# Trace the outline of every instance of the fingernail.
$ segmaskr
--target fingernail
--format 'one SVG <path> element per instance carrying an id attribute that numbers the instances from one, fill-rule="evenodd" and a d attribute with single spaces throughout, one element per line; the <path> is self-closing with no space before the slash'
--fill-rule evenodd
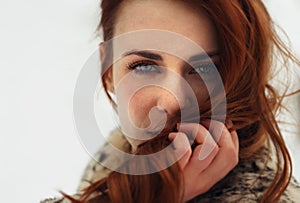
<path id="1" fill-rule="evenodd" d="M 178 131 L 180 127 L 180 123 L 177 123 L 176 126 L 176 127 Z"/>
<path id="2" fill-rule="evenodd" d="M 174 138 L 176 137 L 176 134 L 172 133 L 171 132 L 168 136 L 168 137 L 171 141 L 175 139 Z"/>
<path id="3" fill-rule="evenodd" d="M 225 125 L 228 129 L 233 127 L 233 124 L 231 120 L 226 120 L 225 123 Z"/>

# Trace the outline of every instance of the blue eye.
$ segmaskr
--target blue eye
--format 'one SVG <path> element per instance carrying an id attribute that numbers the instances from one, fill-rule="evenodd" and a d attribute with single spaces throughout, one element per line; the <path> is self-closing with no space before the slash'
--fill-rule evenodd
<path id="1" fill-rule="evenodd" d="M 193 70 L 191 71 L 192 73 L 193 74 L 197 72 L 199 74 L 208 74 L 214 72 L 216 68 L 214 64 L 212 63 L 208 63 L 206 64 L 202 64 L 194 66 Z"/>
<path id="2" fill-rule="evenodd" d="M 145 74 L 158 73 L 160 72 L 158 66 L 155 64 L 151 62 L 147 61 L 146 62 L 144 61 L 138 61 L 140 62 L 136 62 L 132 64 L 129 64 L 128 67 L 129 70 L 133 70 L 135 72 L 133 73 L 140 74 Z"/>
<path id="3" fill-rule="evenodd" d="M 135 70 L 138 70 L 144 72 L 151 72 L 156 71 L 156 68 L 152 65 L 139 65 L 137 66 L 136 66 Z"/>

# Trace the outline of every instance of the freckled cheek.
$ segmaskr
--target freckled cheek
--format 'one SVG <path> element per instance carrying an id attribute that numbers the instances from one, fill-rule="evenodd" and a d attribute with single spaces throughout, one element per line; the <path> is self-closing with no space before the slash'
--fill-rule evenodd
<path id="1" fill-rule="evenodd" d="M 141 127 L 145 128 L 146 127 L 150 124 L 149 113 L 151 109 L 151 108 L 155 106 L 155 101 L 147 92 L 149 91 L 140 91 L 135 94 L 132 97 L 129 103 L 129 114 L 131 119 L 137 127 Z"/>
<path id="2" fill-rule="evenodd" d="M 196 96 L 198 104 L 199 105 L 200 105 L 206 100 L 210 97 L 209 94 L 208 90 L 206 86 L 203 82 L 201 83 L 198 82 L 198 84 L 191 85 L 192 88 L 195 96 Z"/>

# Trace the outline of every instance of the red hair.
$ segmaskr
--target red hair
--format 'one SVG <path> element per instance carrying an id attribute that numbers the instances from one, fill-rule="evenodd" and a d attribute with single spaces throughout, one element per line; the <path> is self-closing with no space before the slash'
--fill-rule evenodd
<path id="1" fill-rule="evenodd" d="M 229 1 L 187 0 L 186 2 L 193 6 L 205 11 L 215 25 L 217 29 L 221 50 L 220 63 L 220 74 L 224 83 L 227 100 L 227 119 L 232 120 L 239 136 L 240 146 L 240 160 L 258 156 L 255 152 L 267 142 L 275 148 L 277 160 L 277 169 L 273 181 L 264 192 L 259 202 L 277 202 L 287 187 L 291 178 L 292 168 L 291 159 L 275 117 L 276 112 L 282 107 L 282 100 L 285 95 L 279 95 L 277 91 L 270 83 L 273 73 L 272 69 L 275 52 L 299 65 L 300 63 L 292 54 L 285 44 L 278 37 L 274 28 L 274 24 L 261 0 L 233 0 Z M 74 202 L 164 202 L 182 202 L 182 172 L 176 163 L 170 167 L 162 171 L 153 174 L 138 176 L 123 174 L 112 171 L 107 178 L 96 181 L 86 188 L 80 200 L 76 200 L 68 196 Z M 102 10 L 102 17 L 98 29 L 103 31 L 104 41 L 111 40 L 114 36 L 114 27 L 117 15 L 121 8 L 122 0 L 102 0 L 101 6 Z M 138 147 L 138 154 L 152 153 L 161 149 L 169 144 L 164 134 L 156 138 L 160 141 L 161 145 L 153 145 L 153 139 Z M 106 73 L 104 73 L 102 80 L 107 96 L 111 99 L 107 91 Z M 171 184 L 173 187 L 164 187 Z"/>

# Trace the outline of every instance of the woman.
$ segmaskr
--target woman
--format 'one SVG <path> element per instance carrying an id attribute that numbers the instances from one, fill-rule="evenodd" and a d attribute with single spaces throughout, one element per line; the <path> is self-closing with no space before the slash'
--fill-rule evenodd
<path id="1" fill-rule="evenodd" d="M 282 97 L 269 82 L 273 73 L 272 66 L 273 54 L 276 50 L 283 56 L 299 65 L 299 61 L 289 51 L 275 34 L 273 23 L 262 2 L 249 0 L 215 1 L 198 1 L 194 0 L 182 1 L 161 0 L 147 1 L 132 0 L 128 1 L 114 0 L 103 0 L 101 5 L 102 9 L 102 16 L 99 28 L 103 28 L 104 43 L 100 44 L 100 51 L 102 63 L 102 81 L 108 97 L 119 116 L 121 129 L 113 132 L 110 138 L 110 143 L 125 152 L 139 156 L 153 154 L 165 149 L 165 154 L 152 159 L 122 160 L 109 145 L 105 145 L 97 155 L 97 159 L 103 166 L 92 160 L 85 172 L 77 195 L 71 196 L 64 194 L 64 198 L 48 200 L 43 202 L 222 202 L 297 202 L 300 186 L 291 176 L 292 163 L 275 118 L 276 113 L 282 105 Z M 202 48 L 192 49 L 193 43 Z M 200 109 L 195 113 L 195 104 Z M 181 44 L 182 39 L 188 46 Z M 216 79 L 219 74 L 221 83 Z M 117 167 L 110 171 L 112 165 Z M 155 38 L 158 29 L 159 37 Z M 116 101 L 111 98 L 114 94 Z M 128 173 L 133 171 L 142 173 Z M 225 106 L 226 111 L 221 110 Z"/>

